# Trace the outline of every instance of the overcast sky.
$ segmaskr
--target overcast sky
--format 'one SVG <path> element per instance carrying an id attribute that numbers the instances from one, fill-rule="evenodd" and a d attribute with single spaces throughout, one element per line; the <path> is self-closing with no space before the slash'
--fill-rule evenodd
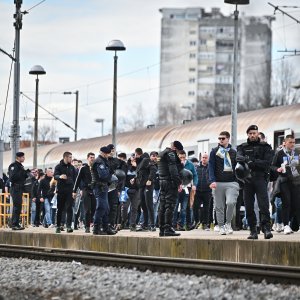
<path id="1" fill-rule="evenodd" d="M 101 126 L 93 121 L 97 118 L 105 118 L 104 127 L 105 134 L 111 129 L 113 74 L 113 53 L 104 50 L 111 39 L 121 39 L 128 50 L 119 53 L 118 68 L 118 118 L 126 117 L 135 112 L 139 103 L 143 103 L 146 123 L 153 123 L 156 117 L 159 89 L 160 33 L 161 15 L 158 9 L 169 7 L 202 7 L 210 11 L 211 7 L 220 7 L 225 16 L 233 13 L 233 6 L 225 4 L 223 0 L 170 0 L 46 0 L 23 17 L 23 28 L 21 32 L 21 91 L 34 100 L 35 78 L 27 74 L 32 66 L 38 64 L 43 66 L 48 74 L 40 77 L 40 104 L 72 126 L 74 126 L 75 106 L 75 95 L 62 95 L 62 91 L 72 91 L 79 90 L 79 108 L 78 139 L 99 136 L 101 132 Z M 283 56 L 276 50 L 289 49 L 300 49 L 300 24 L 277 12 L 273 27 L 273 68 L 281 61 L 275 60 Z M 11 54 L 14 42 L 13 16 L 15 9 L 14 0 L 0 0 L 0 47 Z M 11 62 L 9 58 L 0 53 L 0 127 L 2 123 L 4 106 Z M 29 126 L 33 126 L 34 104 L 21 95 L 20 100 L 20 124 L 23 137 Z M 251 4 L 247 6 L 241 6 L 239 10 L 247 16 L 273 15 L 274 9 L 264 0 L 250 0 Z M 49 124 L 58 131 L 58 136 L 66 136 L 73 139 L 74 135 L 72 131 L 57 121 L 53 121 L 49 115 L 40 109 L 40 124 Z M 300 0 L 268 0 L 275 5 L 298 5 L 298 8 L 281 8 L 300 20 Z M 13 76 L 12 78 L 5 120 L 6 129 L 12 124 L 12 102 Z M 28 10 L 41 0 L 23 0 L 22 10 Z M 295 65 L 300 64 L 300 56 L 287 59 Z"/>

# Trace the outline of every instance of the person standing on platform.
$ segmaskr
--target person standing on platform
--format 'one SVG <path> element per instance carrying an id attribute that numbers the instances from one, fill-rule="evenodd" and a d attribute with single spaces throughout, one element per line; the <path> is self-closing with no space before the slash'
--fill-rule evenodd
<path id="1" fill-rule="evenodd" d="M 218 138 L 219 142 L 218 147 L 211 149 L 209 160 L 209 176 L 210 186 L 214 199 L 217 220 L 220 230 L 220 235 L 232 234 L 233 230 L 231 224 L 237 199 L 239 192 L 239 185 L 235 176 L 236 158 L 236 150 L 233 149 L 229 143 L 230 135 L 228 131 L 221 131 Z M 226 207 L 226 220 L 224 217 L 225 205 Z"/>
<path id="2" fill-rule="evenodd" d="M 177 154 L 178 151 L 183 150 L 182 144 L 178 141 L 171 142 L 171 148 L 167 147 L 164 151 L 160 152 L 157 159 L 158 165 L 159 176 L 160 184 L 160 195 L 159 218 L 159 223 L 160 229 L 159 236 L 178 236 L 181 234 L 176 232 L 172 226 L 173 215 L 177 200 L 178 196 L 178 189 L 181 183 L 181 180 L 179 174 L 183 167 Z"/>
<path id="3" fill-rule="evenodd" d="M 112 190 L 108 192 L 109 213 L 109 220 L 110 226 L 113 232 L 115 230 L 118 208 L 119 197 L 118 196 L 118 192 L 117 188 Z M 118 158 L 115 157 L 115 146 L 112 144 L 110 144 L 105 147 L 111 151 L 109 154 L 107 158 L 107 162 L 109 166 L 110 172 L 111 175 L 115 173 L 119 166 L 119 162 Z"/>
<path id="4" fill-rule="evenodd" d="M 57 224 L 56 233 L 61 233 L 61 225 L 62 213 L 65 207 L 66 208 L 67 220 L 67 232 L 70 233 L 74 231 L 71 227 L 73 214 L 72 204 L 73 206 L 73 201 L 72 194 L 73 188 L 76 178 L 77 173 L 75 167 L 71 164 L 72 160 L 72 153 L 68 152 L 63 153 L 63 158 L 60 162 L 55 168 L 54 177 L 57 181 Z"/>
<path id="5" fill-rule="evenodd" d="M 300 223 L 300 164 L 299 157 L 300 153 L 295 147 L 295 137 L 292 135 L 287 135 L 285 138 L 285 146 L 280 150 L 276 153 L 272 163 L 272 169 L 276 171 L 279 175 L 279 187 L 282 203 L 282 219 L 284 227 L 283 230 L 285 234 L 289 234 L 293 233 L 293 232 L 290 226 L 291 217 L 295 215 L 299 225 Z"/>
<path id="6" fill-rule="evenodd" d="M 96 205 L 96 201 L 95 197 L 93 193 L 92 184 L 92 167 L 95 160 L 95 154 L 90 151 L 87 155 L 87 164 L 83 164 L 78 173 L 73 190 L 73 198 L 75 198 L 77 194 L 76 192 L 81 184 L 81 190 L 83 202 L 84 210 L 84 214 L 85 232 L 90 234 L 90 226 L 92 219 L 93 214 L 95 210 Z"/>
<path id="7" fill-rule="evenodd" d="M 258 128 L 255 124 L 248 127 L 246 132 L 248 136 L 247 142 L 242 144 L 237 147 L 237 161 L 248 165 L 251 177 L 245 180 L 244 189 L 244 200 L 248 224 L 250 227 L 250 234 L 247 239 L 258 239 L 256 217 L 254 209 L 255 195 L 256 193 L 261 219 L 261 226 L 265 239 L 269 239 L 273 237 L 271 230 L 269 203 L 269 198 L 267 189 L 271 164 L 273 157 L 272 147 L 268 143 L 260 141 Z"/>
<path id="8" fill-rule="evenodd" d="M 97 158 L 93 164 L 92 169 L 92 184 L 93 190 L 96 200 L 96 208 L 94 218 L 94 222 L 93 235 L 113 235 L 117 232 L 109 225 L 109 214 L 108 191 L 108 185 L 111 180 L 112 175 L 110 169 L 107 158 L 111 152 L 110 148 L 104 146 L 100 148 L 100 154 Z"/>
<path id="9" fill-rule="evenodd" d="M 24 187 L 25 181 L 28 176 L 28 172 L 23 168 L 25 167 L 21 164 L 25 161 L 25 156 L 24 152 L 16 152 L 16 161 L 11 164 L 8 169 L 9 176 L 9 180 L 11 184 L 10 193 L 13 202 L 12 223 L 12 230 L 24 230 L 25 228 L 20 225 L 20 216 L 22 208 L 22 198 Z"/>

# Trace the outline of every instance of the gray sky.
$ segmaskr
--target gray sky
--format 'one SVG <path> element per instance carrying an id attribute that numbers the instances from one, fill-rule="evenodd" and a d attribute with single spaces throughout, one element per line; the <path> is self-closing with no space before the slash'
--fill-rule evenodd
<path id="1" fill-rule="evenodd" d="M 156 115 L 159 91 L 160 31 L 161 15 L 158 10 L 164 7 L 202 7 L 209 11 L 213 7 L 220 7 L 222 12 L 227 15 L 233 13 L 233 6 L 225 4 L 223 0 L 198 1 L 190 0 L 150 0 L 46 0 L 45 2 L 29 11 L 23 18 L 23 28 L 21 32 L 21 91 L 34 100 L 35 78 L 27 73 L 33 65 L 41 64 L 48 74 L 40 77 L 40 104 L 72 126 L 74 126 L 75 107 L 75 95 L 62 95 L 62 91 L 74 91 L 78 89 L 80 94 L 79 107 L 78 139 L 100 136 L 101 126 L 93 121 L 97 118 L 104 118 L 105 134 L 111 129 L 112 97 L 113 53 L 104 50 L 111 39 L 122 39 L 128 51 L 119 53 L 118 68 L 118 118 L 126 117 L 135 112 L 139 102 L 143 104 L 147 124 L 153 123 Z M 300 25 L 280 13 L 276 13 L 276 19 L 273 23 L 273 67 L 279 64 L 282 56 L 276 50 L 289 49 L 300 49 Z M 13 15 L 15 8 L 12 0 L 0 0 L 0 47 L 11 53 L 14 41 Z M 0 52 L 0 126 L 2 122 L 10 67 L 10 59 Z M 273 15 L 274 9 L 264 0 L 250 0 L 250 5 L 239 7 L 241 14 L 258 16 L 265 15 Z M 20 102 L 20 123 L 22 135 L 28 130 L 28 126 L 33 125 L 34 104 L 21 95 Z M 58 136 L 69 136 L 72 140 L 74 135 L 72 131 L 57 121 L 53 121 L 49 115 L 40 109 L 40 125 L 49 124 L 58 131 Z M 12 99 L 13 77 L 12 79 L 5 121 L 6 129 L 10 126 L 12 119 Z M 299 0 L 268 0 L 275 5 L 300 5 Z M 23 0 L 22 10 L 28 10 L 41 0 Z M 300 7 L 298 8 L 281 8 L 300 20 Z M 300 56 L 287 59 L 294 65 L 300 65 Z"/>

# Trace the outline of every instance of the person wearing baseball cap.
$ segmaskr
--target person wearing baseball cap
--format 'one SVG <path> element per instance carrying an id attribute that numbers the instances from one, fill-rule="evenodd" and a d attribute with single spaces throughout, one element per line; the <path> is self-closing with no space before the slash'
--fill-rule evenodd
<path id="1" fill-rule="evenodd" d="M 171 142 L 171 148 L 168 147 L 163 151 L 159 153 L 157 161 L 158 161 L 158 168 L 160 184 L 160 199 L 159 218 L 159 222 L 160 230 L 159 235 L 160 237 L 169 236 L 178 236 L 181 234 L 174 231 L 176 230 L 172 227 L 173 216 L 176 203 L 178 196 L 178 189 L 181 183 L 181 180 L 179 174 L 183 167 L 181 163 L 177 154 L 178 151 L 183 150 L 183 146 L 181 142 L 177 141 Z"/>
<path id="2" fill-rule="evenodd" d="M 100 154 L 94 162 L 91 170 L 93 190 L 96 200 L 96 208 L 94 216 L 94 220 L 93 235 L 113 235 L 117 232 L 113 230 L 109 227 L 109 219 L 108 214 L 109 214 L 108 191 L 108 186 L 112 176 L 109 166 L 108 161 L 108 157 L 111 152 L 110 148 L 106 146 L 100 147 Z"/>
<path id="3" fill-rule="evenodd" d="M 11 187 L 10 192 L 13 202 L 12 225 L 12 230 L 24 230 L 25 228 L 19 224 L 20 222 L 20 215 L 22 207 L 22 195 L 24 191 L 24 187 L 25 181 L 28 176 L 27 172 L 22 164 L 25 160 L 25 156 L 24 152 L 16 152 L 16 160 L 8 167 L 9 179 L 11 183 Z"/>
<path id="4" fill-rule="evenodd" d="M 264 238 L 269 239 L 273 237 L 271 230 L 270 214 L 269 209 L 269 198 L 267 188 L 270 170 L 270 166 L 273 158 L 273 152 L 271 147 L 268 143 L 260 141 L 258 127 L 257 125 L 250 125 L 246 131 L 248 137 L 247 142 L 243 143 L 237 147 L 237 162 L 248 164 L 251 177 L 245 181 L 243 193 L 244 193 L 244 198 L 247 220 L 250 227 L 250 234 L 247 239 L 258 239 L 257 230 L 257 221 L 254 209 L 255 194 L 258 202 L 260 217 L 260 224 L 264 233 Z"/>

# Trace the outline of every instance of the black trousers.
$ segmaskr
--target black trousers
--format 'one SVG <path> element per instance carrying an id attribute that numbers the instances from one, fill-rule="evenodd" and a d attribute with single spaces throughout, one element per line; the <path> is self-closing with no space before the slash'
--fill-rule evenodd
<path id="1" fill-rule="evenodd" d="M 109 192 L 108 193 L 109 212 L 109 224 L 113 226 L 116 224 L 116 220 L 118 208 L 118 190 L 116 189 Z"/>
<path id="2" fill-rule="evenodd" d="M 67 220 L 66 224 L 69 229 L 71 226 L 73 214 L 73 207 L 72 189 L 71 189 L 69 190 L 58 191 L 57 196 L 57 227 L 59 227 L 61 226 L 62 214 L 64 210 L 65 209 L 67 216 Z"/>
<path id="3" fill-rule="evenodd" d="M 172 227 L 172 221 L 175 207 L 178 196 L 178 187 L 174 186 L 171 181 L 165 180 L 160 180 L 160 196 L 159 217 L 159 226 L 162 227 Z"/>
<path id="4" fill-rule="evenodd" d="M 144 225 L 146 228 L 149 224 L 149 221 L 151 226 L 154 226 L 154 216 L 153 197 L 153 186 L 144 186 L 140 188 L 139 187 L 138 193 L 141 207 L 143 211 L 144 219 Z"/>
<path id="5" fill-rule="evenodd" d="M 82 192 L 82 196 L 84 211 L 84 219 L 85 225 L 86 227 L 90 227 L 91 221 L 93 216 L 95 212 L 96 206 L 96 200 L 93 191 L 88 189 L 83 189 Z"/>
<path id="6" fill-rule="evenodd" d="M 300 222 L 300 185 L 293 185 L 292 182 L 288 181 L 289 182 L 285 182 L 281 183 L 280 187 L 280 191 L 282 202 L 282 218 L 284 225 L 288 225 L 290 220 L 293 214 L 297 217 L 298 223 Z"/>
<path id="7" fill-rule="evenodd" d="M 270 225 L 269 198 L 268 196 L 267 187 L 268 181 L 263 177 L 252 177 L 250 181 L 245 183 L 244 188 L 244 200 L 246 212 L 247 220 L 250 228 L 255 228 L 257 223 L 256 216 L 254 210 L 255 195 L 256 193 L 259 208 L 261 217 L 261 226 Z"/>
<path id="8" fill-rule="evenodd" d="M 21 185 L 17 185 L 13 184 L 10 190 L 10 194 L 12 198 L 13 202 L 12 222 L 12 227 L 14 227 L 19 226 L 21 209 L 22 209 L 22 200 L 23 188 Z"/>
<path id="9" fill-rule="evenodd" d="M 130 202 L 130 224 L 131 226 L 135 226 L 137 221 L 138 209 L 140 203 L 140 199 L 138 193 L 138 191 L 136 190 L 131 189 L 129 193 L 128 194 Z"/>
<path id="10" fill-rule="evenodd" d="M 193 210 L 195 223 L 197 224 L 198 223 L 201 221 L 202 224 L 206 224 L 209 225 L 210 223 L 209 216 L 210 202 L 212 195 L 213 194 L 209 191 L 206 191 L 202 192 L 197 190 L 195 196 Z M 200 214 L 200 210 L 202 203 L 203 205 L 202 214 Z"/>

